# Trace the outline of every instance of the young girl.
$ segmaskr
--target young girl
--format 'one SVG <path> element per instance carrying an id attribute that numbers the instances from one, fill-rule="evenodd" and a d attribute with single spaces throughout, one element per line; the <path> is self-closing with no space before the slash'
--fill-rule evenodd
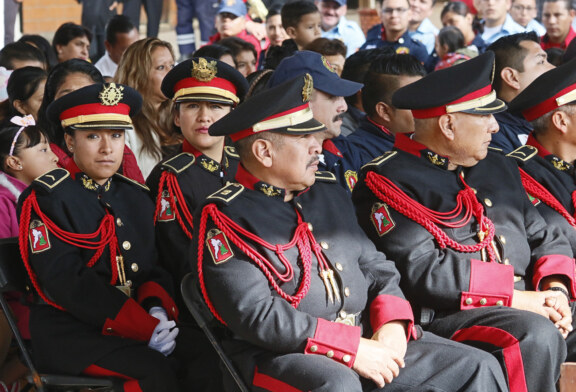
<path id="1" fill-rule="evenodd" d="M 435 49 L 440 59 L 434 70 L 440 70 L 458 64 L 471 58 L 476 57 L 477 53 L 467 49 L 464 42 L 464 37 L 462 33 L 458 28 L 452 26 L 448 26 L 441 29 L 436 39 Z"/>

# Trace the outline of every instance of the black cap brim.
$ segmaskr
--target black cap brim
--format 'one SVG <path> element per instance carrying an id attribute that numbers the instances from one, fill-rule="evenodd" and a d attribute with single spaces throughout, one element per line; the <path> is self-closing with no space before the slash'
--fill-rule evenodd
<path id="1" fill-rule="evenodd" d="M 492 102 L 488 104 L 481 107 L 465 110 L 460 111 L 466 113 L 472 114 L 483 115 L 493 114 L 505 111 L 508 108 L 505 102 L 497 98 Z"/>

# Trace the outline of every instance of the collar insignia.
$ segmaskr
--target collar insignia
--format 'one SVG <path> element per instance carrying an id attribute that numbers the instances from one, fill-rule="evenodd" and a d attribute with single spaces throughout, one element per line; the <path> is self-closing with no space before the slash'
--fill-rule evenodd
<path id="1" fill-rule="evenodd" d="M 99 191 L 103 188 L 106 193 L 110 188 L 111 181 L 109 179 L 103 187 L 101 186 L 92 179 L 87 176 L 88 175 L 82 174 L 80 178 L 81 178 L 82 184 L 86 189 L 93 191 Z"/>
<path id="2" fill-rule="evenodd" d="M 322 62 L 323 64 L 330 72 L 337 73 L 333 66 L 332 66 L 324 56 L 321 56 Z"/>
<path id="3" fill-rule="evenodd" d="M 553 156 L 550 161 L 555 168 L 562 171 L 567 171 L 571 169 L 572 165 L 565 161 L 555 156 Z"/>
<path id="4" fill-rule="evenodd" d="M 303 102 L 309 102 L 311 98 L 311 96 L 313 89 L 313 80 L 310 74 L 306 73 L 305 78 L 305 82 L 303 87 L 302 94 Z"/>
<path id="5" fill-rule="evenodd" d="M 282 191 L 274 186 L 265 184 L 261 184 L 259 188 L 259 190 L 267 196 L 270 197 L 274 197 L 282 195 Z"/>
<path id="6" fill-rule="evenodd" d="M 202 82 L 209 82 L 214 79 L 217 73 L 217 65 L 216 61 L 212 61 L 208 62 L 206 59 L 201 57 L 197 63 L 192 60 L 192 77 Z"/>
<path id="7" fill-rule="evenodd" d="M 344 174 L 346 181 L 347 186 L 349 187 L 350 191 L 352 191 L 358 181 L 358 176 L 356 172 L 352 170 L 347 170 Z"/>
<path id="8" fill-rule="evenodd" d="M 437 166 L 445 168 L 445 166 L 446 168 L 448 163 L 448 159 L 437 154 L 438 153 L 434 153 L 431 151 L 426 151 L 426 156 L 430 162 Z"/>
<path id="9" fill-rule="evenodd" d="M 203 157 L 200 161 L 201 166 L 208 171 L 213 172 L 217 171 L 219 169 L 219 165 L 214 160 L 207 158 Z"/>
<path id="10" fill-rule="evenodd" d="M 113 106 L 117 105 L 123 98 L 123 92 L 124 87 L 122 86 L 117 87 L 115 83 L 111 83 L 101 91 L 99 95 L 99 98 L 103 106 Z"/>

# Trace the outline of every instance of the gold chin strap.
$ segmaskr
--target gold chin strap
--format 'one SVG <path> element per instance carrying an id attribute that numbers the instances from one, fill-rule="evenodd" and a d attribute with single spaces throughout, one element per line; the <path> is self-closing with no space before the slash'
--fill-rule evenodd
<path id="1" fill-rule="evenodd" d="M 123 122 L 128 124 L 132 124 L 130 116 L 126 115 L 119 114 L 113 113 L 104 113 L 102 114 L 96 114 L 82 115 L 66 119 L 61 121 L 61 124 L 63 128 L 70 126 L 92 122 L 104 122 L 108 121 L 119 122 Z"/>
<path id="2" fill-rule="evenodd" d="M 254 132 L 259 132 L 265 130 L 271 130 L 286 127 L 303 123 L 312 119 L 314 115 L 308 105 L 307 107 L 299 111 L 282 116 L 267 120 L 254 124 L 252 128 Z"/>
<path id="3" fill-rule="evenodd" d="M 496 92 L 493 90 L 488 94 L 482 97 L 477 98 L 472 100 L 446 106 L 446 113 L 452 113 L 467 110 L 480 108 L 493 102 L 496 100 Z"/>

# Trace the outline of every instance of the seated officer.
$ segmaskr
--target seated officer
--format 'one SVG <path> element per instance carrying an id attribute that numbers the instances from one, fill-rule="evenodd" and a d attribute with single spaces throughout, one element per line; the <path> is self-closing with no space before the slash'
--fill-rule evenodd
<path id="1" fill-rule="evenodd" d="M 172 287 L 169 275 L 159 265 L 155 247 L 153 222 L 154 208 L 146 187 L 117 173 L 123 157 L 125 129 L 132 127 L 131 117 L 140 110 L 142 99 L 138 92 L 129 87 L 112 83 L 91 85 L 67 94 L 50 104 L 47 111 L 49 120 L 62 124 L 67 150 L 71 151 L 78 170 L 75 174 L 59 168 L 38 177 L 20 197 L 20 247 L 25 265 L 40 300 L 31 307 L 30 330 L 35 363 L 41 371 L 78 375 L 107 376 L 118 377 L 117 391 L 179 391 L 175 370 L 172 366 L 178 328 L 174 328 L 178 312 L 171 295 Z"/>
<path id="2" fill-rule="evenodd" d="M 245 380 L 254 391 L 371 391 L 386 384 L 386 391 L 424 390 L 463 391 L 494 391 L 506 389 L 501 370 L 491 356 L 477 350 L 425 333 L 421 336 L 412 321 L 412 313 L 398 286 L 398 274 L 392 263 L 370 243 L 357 225 L 347 193 L 337 185 L 332 173 L 316 172 L 321 148 L 314 134 L 325 130 L 325 126 L 313 118 L 308 101 L 313 91 L 312 78 L 307 73 L 252 97 L 210 128 L 211 135 L 229 135 L 236 142 L 241 162 L 234 182 L 207 198 L 195 227 L 197 250 L 193 252 L 202 294 L 212 313 L 229 330 L 224 345 Z"/>
<path id="3" fill-rule="evenodd" d="M 535 129 L 530 135 L 526 144 L 509 154 L 518 161 L 524 186 L 537 208 L 548 224 L 559 227 L 571 243 L 572 249 L 576 254 L 576 183 L 574 175 L 574 163 L 576 159 L 576 143 L 573 139 L 576 129 L 573 117 L 576 112 L 576 63 L 572 61 L 542 75 L 538 78 L 510 103 L 510 109 L 522 113 Z M 574 334 L 570 334 L 567 339 L 568 351 L 567 361 L 576 361 L 576 349 L 573 344 Z"/>
<path id="4" fill-rule="evenodd" d="M 505 109 L 505 104 L 496 98 L 490 84 L 494 60 L 494 53 L 488 52 L 480 56 L 444 70 L 437 71 L 397 91 L 391 101 L 396 107 L 412 110 L 415 120 L 415 132 L 412 137 L 397 134 L 394 149 L 364 166 L 361 177 L 353 195 L 360 224 L 379 249 L 395 260 L 402 277 L 401 287 L 430 332 L 488 350 L 497 357 L 506 372 L 511 391 L 553 391 L 567 350 L 564 338 L 570 329 L 571 317 L 567 296 L 574 297 L 574 264 L 569 244 L 559 230 L 546 225 L 524 192 L 516 165 L 501 153 L 487 150 L 492 135 L 499 128 L 492 114 Z"/>

